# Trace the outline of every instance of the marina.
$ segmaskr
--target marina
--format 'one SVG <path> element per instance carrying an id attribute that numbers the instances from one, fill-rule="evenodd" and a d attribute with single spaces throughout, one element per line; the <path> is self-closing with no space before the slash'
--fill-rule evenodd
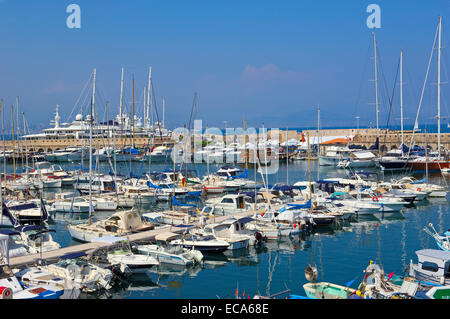
<path id="1" fill-rule="evenodd" d="M 216 11 L 225 14 L 229 8 L 221 8 L 218 3 L 200 5 L 202 10 L 184 9 L 191 17 L 162 14 L 155 18 L 154 4 L 142 4 L 142 17 L 127 4 L 116 2 L 122 26 L 107 26 L 108 34 L 114 34 L 114 41 L 106 46 L 105 33 L 91 23 L 81 29 L 79 4 L 69 4 L 66 35 L 73 42 L 54 36 L 71 64 L 64 67 L 52 52 L 43 54 L 35 46 L 42 34 L 25 46 L 23 52 L 37 51 L 36 59 L 49 70 L 13 64 L 7 68 L 18 77 L 9 83 L 0 78 L 4 96 L 0 96 L 0 299 L 105 299 L 254 300 L 256 305 L 267 300 L 325 299 L 416 300 L 450 299 L 450 129 L 448 101 L 447 18 L 433 6 L 433 15 L 421 11 L 425 26 L 413 30 L 413 38 L 404 34 L 410 27 L 389 26 L 390 33 L 381 31 L 379 4 L 369 4 L 364 21 L 370 31 L 364 34 L 349 16 L 343 19 L 340 32 L 353 40 L 345 43 L 326 20 L 326 38 L 316 32 L 325 30 L 313 20 L 301 26 L 288 12 L 304 12 L 299 3 L 289 2 L 280 5 L 261 3 L 262 13 L 245 3 L 239 4 L 260 18 L 254 20 L 233 7 L 233 24 L 226 23 L 233 40 L 225 32 Z M 181 314 L 197 314 L 197 305 L 183 305 Z M 79 48 L 88 49 L 89 59 L 83 60 Z M 203 16 L 209 10 L 209 27 L 197 15 Z M 98 4 L 86 3 L 83 8 L 98 9 Z M 15 8 L 16 4 L 0 2 L 0 6 Z M 33 72 L 40 75 L 30 83 Z M 278 10 L 283 18 L 273 18 Z M 363 60 L 364 70 L 355 60 Z M 369 45 L 365 55 L 360 48 Z M 179 29 L 187 32 L 181 39 Z M 97 17 L 99 26 L 105 17 Z M 340 46 L 331 45 L 333 38 Z"/>

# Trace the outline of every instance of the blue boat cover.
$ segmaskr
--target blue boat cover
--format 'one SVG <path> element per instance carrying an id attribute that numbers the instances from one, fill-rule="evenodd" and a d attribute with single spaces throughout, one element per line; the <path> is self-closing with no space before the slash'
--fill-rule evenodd
<path id="1" fill-rule="evenodd" d="M 61 259 L 72 259 L 84 256 L 86 256 L 86 253 L 84 252 L 77 252 L 73 253 L 69 253 L 62 256 L 61 255 Z"/>
<path id="2" fill-rule="evenodd" d="M 172 199 L 172 201 L 173 205 L 178 206 L 194 207 L 197 207 L 197 205 L 191 204 L 186 204 L 178 202 L 178 201 L 175 196 Z"/>

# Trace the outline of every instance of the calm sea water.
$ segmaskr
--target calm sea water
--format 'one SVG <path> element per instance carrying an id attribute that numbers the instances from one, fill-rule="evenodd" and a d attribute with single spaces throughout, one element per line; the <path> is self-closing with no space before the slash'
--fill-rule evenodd
<path id="1" fill-rule="evenodd" d="M 430 222 L 434 224 L 437 231 L 442 232 L 450 228 L 449 204 L 447 199 L 430 199 L 415 206 L 404 208 L 401 213 L 378 215 L 347 224 L 337 228 L 318 231 L 306 238 L 267 243 L 266 247 L 257 250 L 252 247 L 247 250 L 236 253 L 227 252 L 207 259 L 202 267 L 184 269 L 164 269 L 165 273 L 158 274 L 150 273 L 133 276 L 129 286 L 106 292 L 100 295 L 82 295 L 83 298 L 131 298 L 135 299 L 158 298 L 233 298 L 238 286 L 240 293 L 270 295 L 289 288 L 293 294 L 305 295 L 302 286 L 306 281 L 304 274 L 305 267 L 312 263 L 317 265 L 319 273 L 318 280 L 344 285 L 351 280 L 356 279 L 352 287 L 357 287 L 363 276 L 363 270 L 371 260 L 381 263 L 387 273 L 403 274 L 411 258 L 416 261 L 415 251 L 424 248 L 437 248 L 433 239 L 422 230 Z M 281 165 L 278 173 L 269 176 L 269 183 L 292 183 L 302 180 L 308 180 L 307 162 L 300 161 L 289 165 Z M 68 215 L 58 215 L 52 228 L 56 229 L 55 239 L 63 246 L 78 244 L 72 240 L 66 228 L 67 222 L 71 221 Z M 317 162 L 311 162 L 312 180 L 329 177 L 346 176 L 345 170 L 318 167 Z M 430 177 L 432 182 L 443 185 L 450 182 L 438 174 Z M 135 174 L 149 168 L 133 162 L 131 169 Z M 123 164 L 117 168 L 123 174 L 129 174 L 130 164 Z M 152 172 L 172 167 L 172 165 L 152 165 Z M 195 169 L 202 175 L 207 171 L 206 165 L 196 165 Z M 104 218 L 112 213 L 96 214 L 96 218 Z M 254 179 L 254 168 L 249 168 L 249 177 Z M 210 165 L 210 171 L 215 171 L 219 165 Z M 395 176 L 386 174 L 383 179 L 388 180 Z M 46 192 L 45 197 L 55 196 L 53 192 Z M 100 167 L 102 171 L 109 172 L 108 167 Z M 66 164 L 68 169 L 79 164 Z M 257 179 L 262 180 L 258 174 Z"/>

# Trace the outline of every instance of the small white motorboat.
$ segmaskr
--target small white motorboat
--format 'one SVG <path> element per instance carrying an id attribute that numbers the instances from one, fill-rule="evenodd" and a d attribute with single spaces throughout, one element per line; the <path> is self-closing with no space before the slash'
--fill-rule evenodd
<path id="1" fill-rule="evenodd" d="M 125 249 L 119 249 L 108 252 L 107 257 L 108 261 L 112 264 L 123 264 L 127 265 L 129 269 L 133 272 L 144 272 L 149 269 L 155 266 L 159 265 L 158 260 L 154 257 L 150 255 L 138 254 L 134 254 L 131 250 Z"/>

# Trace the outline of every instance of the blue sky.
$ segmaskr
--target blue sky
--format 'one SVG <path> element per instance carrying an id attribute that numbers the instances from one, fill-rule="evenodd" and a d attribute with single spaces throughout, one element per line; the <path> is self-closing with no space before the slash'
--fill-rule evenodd
<path id="1" fill-rule="evenodd" d="M 225 119 L 229 126 L 241 126 L 244 116 L 249 126 L 293 127 L 316 126 L 317 108 L 320 104 L 322 126 L 337 126 L 356 125 L 355 116 L 359 114 L 361 127 L 375 121 L 373 78 L 372 30 L 366 27 L 366 7 L 373 2 L 381 7 L 381 29 L 376 30 L 380 56 L 389 94 L 392 90 L 400 49 L 404 49 L 405 69 L 405 118 L 413 122 L 439 15 L 443 16 L 444 46 L 442 80 L 448 82 L 449 49 L 450 2 L 446 0 L 420 1 L 337 1 L 327 0 L 265 1 L 235 0 L 198 1 L 50 0 L 43 1 L 21 0 L 0 0 L 0 98 L 4 99 L 8 111 L 16 96 L 20 96 L 20 111 L 25 112 L 29 124 L 47 126 L 53 115 L 56 104 L 60 104 L 63 121 L 67 119 L 93 69 L 97 68 L 97 110 L 102 119 L 106 101 L 110 101 L 110 113 L 118 113 L 121 67 L 125 68 L 125 102 L 132 100 L 131 78 L 134 74 L 136 109 L 142 110 L 143 87 L 147 84 L 148 67 L 152 66 L 155 92 L 160 114 L 162 97 L 166 99 L 166 123 L 172 128 L 181 126 L 188 121 L 195 91 L 199 93 L 199 116 L 211 126 L 223 127 Z M 436 113 L 436 63 L 434 59 L 421 119 L 429 122 Z M 81 29 L 68 29 L 66 8 L 71 2 L 81 6 Z M 443 115 L 448 116 L 449 89 L 447 83 L 443 87 Z M 380 108 L 380 125 L 386 123 L 388 106 L 385 97 Z M 394 98 L 395 119 L 398 124 L 398 90 Z M 385 96 L 384 79 L 380 78 L 380 94 Z"/>

